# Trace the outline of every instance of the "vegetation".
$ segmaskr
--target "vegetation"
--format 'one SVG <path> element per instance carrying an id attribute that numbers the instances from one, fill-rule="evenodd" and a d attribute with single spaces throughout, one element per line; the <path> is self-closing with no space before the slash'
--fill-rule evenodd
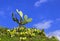
<path id="1" fill-rule="evenodd" d="M 25 14 L 23 18 L 23 14 L 22 12 L 17 10 L 17 11 L 20 16 L 20 20 L 17 19 L 14 15 L 14 13 L 12 13 L 12 17 L 13 21 L 17 22 L 19 25 L 17 28 L 11 29 L 4 28 L 0 27 L 0 41 L 58 41 L 56 37 L 52 37 L 50 38 L 46 37 L 45 32 L 44 34 L 44 29 L 42 30 L 37 29 L 33 28 L 26 28 L 25 25 L 26 24 L 32 21 L 32 19 L 27 17 L 27 14 L 26 16 Z"/>

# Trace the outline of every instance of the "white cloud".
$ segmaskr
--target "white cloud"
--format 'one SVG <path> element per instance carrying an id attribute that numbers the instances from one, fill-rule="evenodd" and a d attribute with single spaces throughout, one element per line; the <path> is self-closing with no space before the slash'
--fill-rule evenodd
<path id="1" fill-rule="evenodd" d="M 56 38 L 60 41 L 60 30 L 56 30 L 56 31 L 51 32 L 47 34 L 46 34 L 49 38 L 53 36 L 58 37 Z"/>
<path id="2" fill-rule="evenodd" d="M 38 7 L 43 3 L 47 2 L 47 0 L 37 0 L 39 1 L 35 2 L 34 6 Z"/>
<path id="3" fill-rule="evenodd" d="M 33 25 L 35 28 L 40 29 L 48 29 L 50 26 L 51 28 L 51 26 L 53 22 L 54 21 L 48 20 L 50 21 L 44 21 Z"/>

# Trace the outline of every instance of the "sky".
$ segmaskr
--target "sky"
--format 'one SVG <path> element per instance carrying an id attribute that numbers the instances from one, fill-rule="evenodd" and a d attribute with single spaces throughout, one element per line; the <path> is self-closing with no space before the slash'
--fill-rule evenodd
<path id="1" fill-rule="evenodd" d="M 44 29 L 47 35 L 51 35 L 50 36 L 54 35 L 58 37 L 59 40 L 60 38 L 60 0 L 0 0 L 0 26 L 1 26 L 9 28 L 13 28 L 18 26 L 18 24 L 12 20 L 12 17 L 11 16 L 13 11 L 15 15 L 19 18 L 19 17 L 16 12 L 16 8 L 17 9 L 22 11 L 24 15 L 29 15 L 27 16 L 33 19 L 31 23 L 27 24 L 26 25 L 26 26 L 31 28 L 34 27 L 38 29 Z M 57 36 L 56 34 L 57 32 Z M 55 32 L 56 32 L 56 33 L 55 34 Z M 52 35 L 51 34 L 52 32 Z"/>

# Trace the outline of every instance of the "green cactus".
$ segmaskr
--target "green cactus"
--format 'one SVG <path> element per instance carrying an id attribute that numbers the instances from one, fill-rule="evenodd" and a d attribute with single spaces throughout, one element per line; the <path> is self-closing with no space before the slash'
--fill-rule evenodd
<path id="1" fill-rule="evenodd" d="M 32 21 L 32 18 L 28 18 L 27 14 L 26 16 L 25 14 L 23 19 L 23 15 L 22 11 L 18 11 L 18 9 L 16 10 L 20 17 L 20 20 L 19 20 L 15 17 L 14 13 L 12 13 L 12 17 L 13 21 L 17 22 L 19 25 L 20 26 L 24 25 Z"/>
<path id="2" fill-rule="evenodd" d="M 14 13 L 12 13 L 12 17 L 13 21 L 17 22 L 18 24 L 19 22 L 19 21 L 14 15 Z"/>
<path id="3" fill-rule="evenodd" d="M 30 22 L 31 22 L 32 18 L 30 18 L 25 21 Z"/>
<path id="4" fill-rule="evenodd" d="M 29 22 L 33 21 L 32 20 L 32 18 L 28 18 L 28 16 L 26 14 L 24 17 L 24 21 Z"/>
<path id="5" fill-rule="evenodd" d="M 22 24 L 26 24 L 32 21 L 32 18 L 28 18 L 27 14 L 26 16 L 25 14 L 23 22 L 22 23 Z"/>
<path id="6" fill-rule="evenodd" d="M 24 15 L 24 20 L 27 20 L 28 18 L 28 16 L 26 15 Z"/>

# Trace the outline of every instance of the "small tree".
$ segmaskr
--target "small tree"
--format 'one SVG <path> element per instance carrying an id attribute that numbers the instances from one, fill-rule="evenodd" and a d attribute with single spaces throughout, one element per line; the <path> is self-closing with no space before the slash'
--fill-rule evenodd
<path id="1" fill-rule="evenodd" d="M 28 18 L 27 14 L 26 16 L 25 14 L 24 17 L 22 11 L 18 11 L 18 9 L 16 9 L 17 14 L 20 16 L 20 20 L 19 20 L 15 17 L 14 13 L 12 13 L 12 17 L 13 21 L 17 22 L 19 25 L 20 26 L 22 26 L 32 21 L 32 18 Z"/>

